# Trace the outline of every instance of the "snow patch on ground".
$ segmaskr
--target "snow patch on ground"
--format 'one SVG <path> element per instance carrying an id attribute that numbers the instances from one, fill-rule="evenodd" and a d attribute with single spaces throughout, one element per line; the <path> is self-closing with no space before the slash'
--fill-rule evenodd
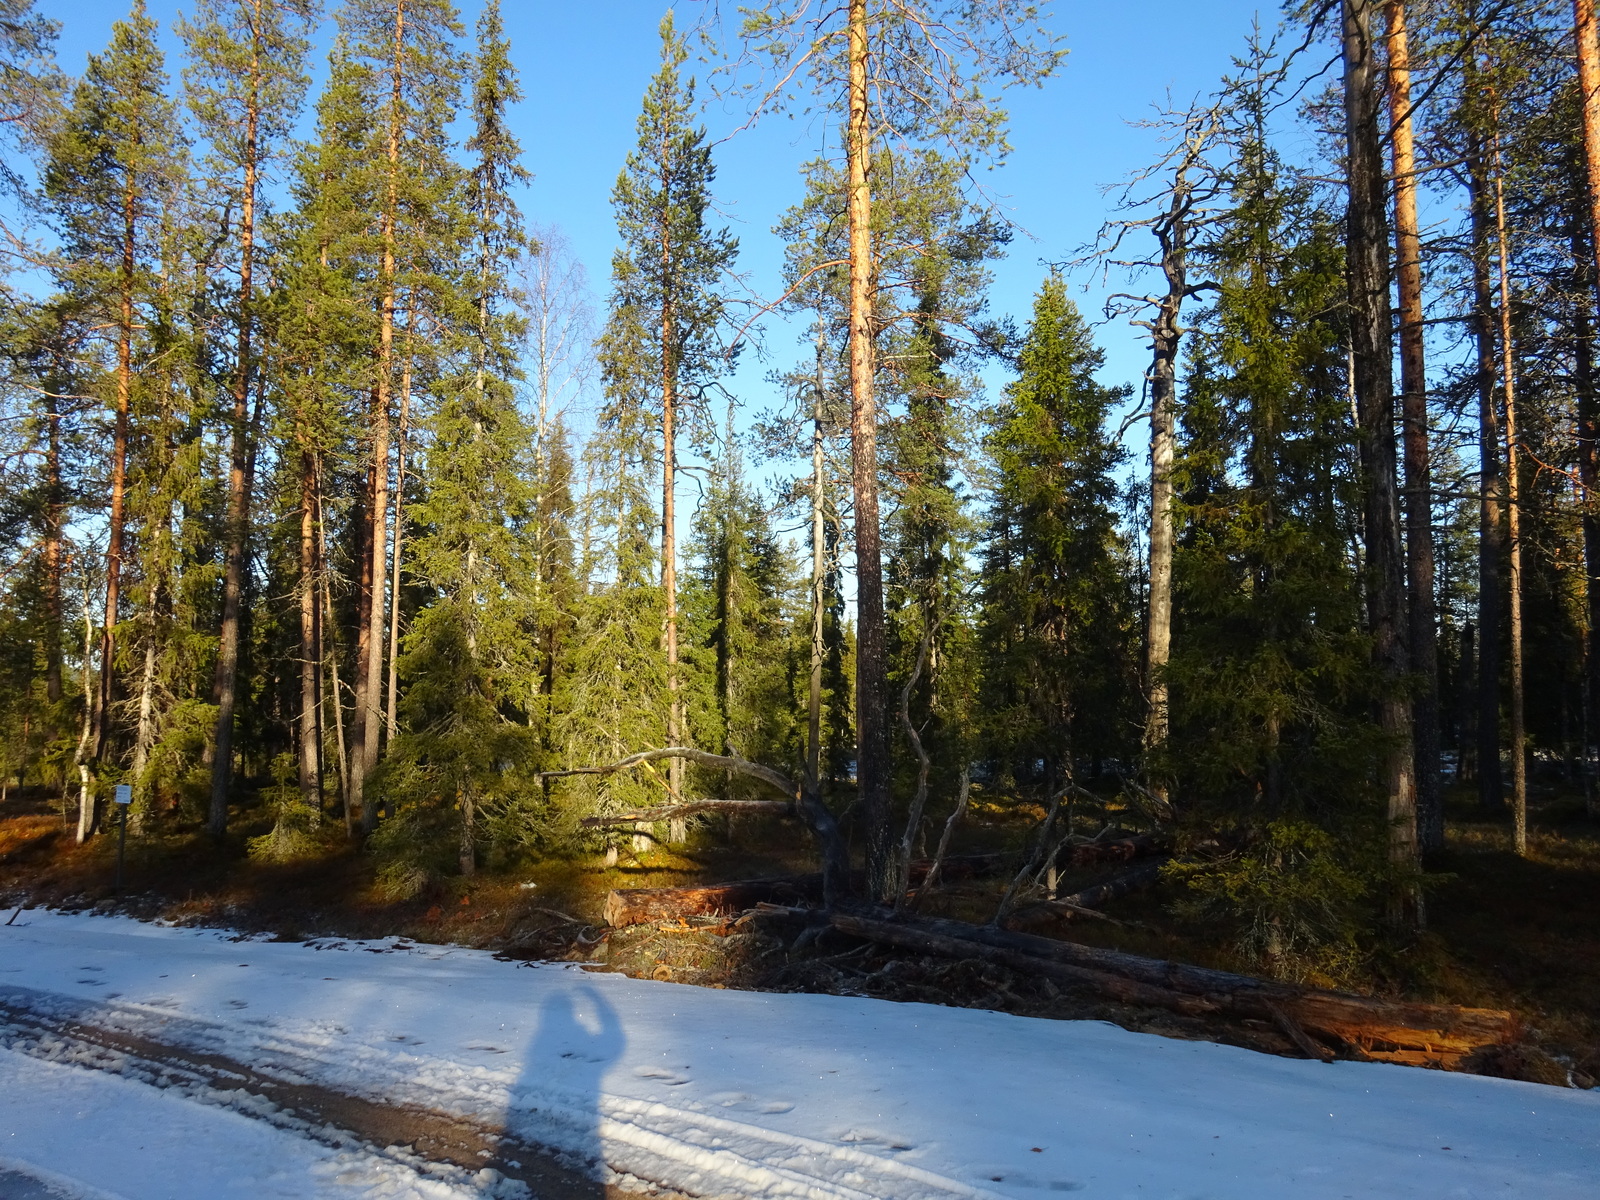
<path id="1" fill-rule="evenodd" d="M 195 1103 L 183 1095 L 131 1080 L 0 1050 L 0 1195 L 29 1194 L 7 1182 L 8 1176 L 37 1183 L 34 1195 L 72 1200 L 268 1200 L 480 1200 L 488 1193 L 464 1171 L 405 1161 L 364 1149 L 337 1149 L 297 1136 L 230 1107 Z"/>
<path id="2" fill-rule="evenodd" d="M 501 963 L 485 952 L 391 940 L 270 943 L 227 934 L 33 910 L 0 931 L 0 998 L 39 1011 L 227 1057 L 279 1079 L 306 1081 L 389 1103 L 418 1105 L 503 1128 L 605 1178 L 647 1180 L 699 1195 L 897 1200 L 1080 1193 L 1086 1197 L 1375 1198 L 1516 1196 L 1554 1200 L 1600 1196 L 1600 1095 L 1377 1064 L 1293 1062 L 1229 1047 L 1136 1034 L 1097 1022 L 1062 1022 L 859 998 L 713 991 L 545 964 Z M 0 1153 L 128 1197 L 169 1195 L 157 1185 L 129 1192 L 130 1180 L 161 1177 L 166 1154 L 133 1132 L 184 1121 L 216 1122 L 182 1143 L 217 1145 L 217 1170 L 248 1161 L 272 1170 L 240 1191 L 204 1187 L 172 1196 L 483 1196 L 470 1178 L 430 1177 L 402 1157 L 332 1149 L 211 1104 L 203 1107 L 154 1087 L 8 1054 L 0 1058 L 0 1131 Z M 45 1079 L 61 1101 L 48 1110 L 20 1101 L 35 1085 Z M 70 1079 L 106 1098 L 77 1117 Z"/>

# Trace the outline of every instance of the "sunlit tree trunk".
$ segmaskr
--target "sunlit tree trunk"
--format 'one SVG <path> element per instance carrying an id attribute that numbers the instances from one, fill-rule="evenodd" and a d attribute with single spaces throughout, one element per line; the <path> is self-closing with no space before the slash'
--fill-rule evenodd
<path id="1" fill-rule="evenodd" d="M 1513 797 L 1514 846 L 1517 854 L 1526 855 L 1526 807 L 1527 799 L 1522 592 L 1523 588 L 1520 495 L 1516 422 L 1516 396 L 1511 304 L 1509 245 L 1504 204 L 1503 167 L 1497 113 L 1493 114 L 1493 137 L 1495 226 L 1500 300 L 1500 330 L 1506 464 L 1507 510 L 1509 562 L 1509 627 L 1511 684 L 1510 721 Z"/>
<path id="2" fill-rule="evenodd" d="M 1575 332 L 1579 425 L 1580 472 L 1585 488 L 1583 523 L 1589 612 L 1585 681 L 1585 714 L 1591 713 L 1600 696 L 1600 523 L 1595 488 L 1600 485 L 1600 410 L 1595 393 L 1593 340 L 1594 322 L 1587 304 L 1580 302 Z M 1597 26 L 1594 0 L 1574 0 L 1574 23 L 1582 117 L 1588 225 L 1574 241 L 1574 258 L 1585 267 L 1579 273 L 1590 284 L 1585 300 L 1592 304 L 1600 283 L 1600 31 Z M 1586 794 L 1593 813 L 1598 797 L 1590 777 L 1589 722 L 1586 718 L 1583 750 Z"/>
<path id="3" fill-rule="evenodd" d="M 1344 101 L 1348 154 L 1347 264 L 1353 368 L 1362 476 L 1368 616 L 1384 692 L 1379 702 L 1379 723 L 1388 743 L 1381 758 L 1380 783 L 1386 802 L 1391 862 L 1404 873 L 1416 862 L 1416 824 L 1411 717 L 1405 687 L 1408 667 L 1395 440 L 1385 176 L 1381 148 L 1379 80 L 1373 26 L 1374 0 L 1343 0 Z M 1413 887 L 1400 887 L 1390 899 L 1390 917 L 1400 924 L 1415 925 L 1420 919 L 1420 900 Z"/>
<path id="4" fill-rule="evenodd" d="M 848 0 L 848 122 L 846 135 L 850 277 L 849 282 L 849 352 L 852 399 L 851 425 L 858 619 L 856 699 L 857 777 L 861 817 L 866 830 L 868 891 L 878 899 L 889 900 L 893 889 L 888 750 L 884 705 L 886 701 L 886 645 L 878 497 L 877 422 L 874 392 L 875 358 L 872 323 L 873 265 L 869 173 L 872 141 L 869 120 L 867 0 Z"/>
<path id="5" fill-rule="evenodd" d="M 397 306 L 396 247 L 398 216 L 398 178 L 403 109 L 405 6 L 402 0 L 395 9 L 386 152 L 387 168 L 381 226 L 381 256 L 379 290 L 379 338 L 371 419 L 371 458 L 368 553 L 371 566 L 366 641 L 361 670 L 364 680 L 358 757 L 351 770 L 351 791 L 356 794 L 363 833 L 371 833 L 377 826 L 377 807 L 365 795 L 365 780 L 378 763 L 381 732 L 385 650 L 387 559 L 387 528 L 389 512 L 390 409 L 392 405 L 395 315 Z"/>
<path id="6" fill-rule="evenodd" d="M 824 417 L 825 413 L 824 355 L 826 342 L 823 315 L 819 310 L 813 404 L 811 507 L 812 537 L 811 621 L 811 651 L 808 693 L 808 732 L 805 786 L 814 794 L 820 794 L 821 732 L 821 699 L 824 656 L 824 595 L 826 574 Z"/>
<path id="7" fill-rule="evenodd" d="M 1440 732 L 1431 483 L 1420 238 L 1418 224 L 1411 81 L 1405 5 L 1402 0 L 1390 0 L 1388 7 L 1388 85 L 1394 189 L 1395 236 L 1405 481 L 1406 571 L 1410 594 L 1409 623 L 1411 662 L 1415 691 L 1413 706 L 1418 844 L 1425 853 L 1442 849 L 1444 835 L 1439 772 Z"/>
<path id="8" fill-rule="evenodd" d="M 404 536 L 403 507 L 408 451 L 408 431 L 413 367 L 412 334 L 413 317 L 408 314 L 405 352 L 402 369 L 396 463 L 396 482 L 393 506 L 394 510 L 390 578 L 390 606 L 388 640 L 388 665 L 386 719 L 387 737 L 392 740 L 397 732 L 398 654 L 401 596 L 401 568 Z"/>
<path id="9" fill-rule="evenodd" d="M 258 14 L 244 117 L 242 165 L 243 177 L 239 231 L 240 268 L 228 494 L 223 603 L 214 688 L 217 708 L 208 823 L 209 834 L 219 839 L 225 831 L 232 766 L 232 741 L 237 692 L 240 621 L 249 519 L 252 453 L 249 402 L 253 371 L 252 350 L 254 240 L 258 161 L 259 86 L 261 69 Z"/>
<path id="10" fill-rule="evenodd" d="M 321 813 L 323 804 L 322 781 L 319 667 L 322 655 L 317 587 L 317 478 L 315 458 L 309 449 L 302 449 L 300 456 L 299 584 L 298 590 L 300 705 L 298 728 L 299 739 L 298 780 L 302 802 Z"/>

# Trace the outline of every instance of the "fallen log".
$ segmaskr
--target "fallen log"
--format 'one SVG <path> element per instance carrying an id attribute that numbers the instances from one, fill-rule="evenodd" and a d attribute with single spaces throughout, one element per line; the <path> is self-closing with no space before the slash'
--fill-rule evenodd
<path id="1" fill-rule="evenodd" d="M 1112 879 L 1069 895 L 1025 905 L 1013 915 L 1018 916 L 1041 911 L 1052 911 L 1065 915 L 1095 910 L 1114 899 L 1155 886 L 1168 859 L 1164 857 L 1135 868 Z"/>
<path id="2" fill-rule="evenodd" d="M 1125 1003 L 1165 1008 L 1194 1017 L 1218 1012 L 1219 1006 L 1209 998 L 1182 994 L 1111 973 L 1039 958 L 1016 950 L 978 944 L 921 929 L 917 923 L 903 923 L 870 918 L 846 912 L 829 913 L 828 921 L 837 930 L 873 941 L 900 946 L 917 952 L 957 958 L 978 958 L 1033 974 L 1041 974 L 1079 987 L 1087 987 Z"/>
<path id="3" fill-rule="evenodd" d="M 890 914 L 830 913 L 826 919 L 840 930 L 910 948 L 917 939 L 933 954 L 985 957 L 988 950 L 1006 951 L 1010 962 L 1061 978 L 1037 964 L 1076 968 L 1086 986 L 1118 1000 L 1129 994 L 1123 983 L 1142 984 L 1145 1003 L 1182 1012 L 1204 1011 L 1265 1019 L 1281 1027 L 1286 1019 L 1307 1031 L 1342 1042 L 1370 1057 L 1414 1061 L 1419 1051 L 1427 1060 L 1448 1064 L 1480 1047 L 1515 1042 L 1521 1030 L 1517 1017 L 1506 1011 L 1398 1001 L 1323 990 L 1155 959 L 1028 934 L 934 918 L 911 919 Z M 1198 999 L 1205 1003 L 1198 1011 L 1191 1003 Z M 1115 986 L 1104 983 L 1105 978 L 1120 980 Z"/>
<path id="4" fill-rule="evenodd" d="M 797 815 L 795 803 L 786 801 L 750 801 L 700 800 L 619 814 L 583 818 L 578 824 L 585 828 L 598 828 L 683 819 L 688 816 L 704 812 L 731 812 L 792 817 Z"/>
<path id="5" fill-rule="evenodd" d="M 1063 865 L 1084 866 L 1110 862 L 1127 861 L 1146 856 L 1165 852 L 1171 845 L 1170 839 L 1159 833 L 1133 836 L 1102 842 L 1085 842 L 1076 844 L 1058 861 Z"/>
<path id="6" fill-rule="evenodd" d="M 817 902 L 822 896 L 822 876 L 818 873 L 759 880 L 748 880 L 708 886 L 626 889 L 609 892 L 603 911 L 607 924 L 616 927 L 694 916 L 726 916 L 763 904 L 788 905 Z M 975 878 L 998 868 L 1005 859 L 1001 854 L 946 857 L 941 866 L 941 876 L 946 879 Z M 911 865 L 912 885 L 921 884 L 932 864 L 919 860 Z"/>

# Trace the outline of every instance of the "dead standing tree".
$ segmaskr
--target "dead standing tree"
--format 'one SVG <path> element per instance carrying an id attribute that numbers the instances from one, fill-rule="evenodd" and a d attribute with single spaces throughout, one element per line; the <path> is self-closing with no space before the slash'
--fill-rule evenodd
<path id="1" fill-rule="evenodd" d="M 1107 300 L 1107 316 L 1123 315 L 1150 335 L 1153 362 L 1147 375 L 1150 425 L 1150 511 L 1146 661 L 1147 715 L 1143 741 L 1146 754 L 1159 754 L 1169 733 L 1169 695 L 1166 673 L 1171 644 L 1173 547 L 1172 476 L 1176 443 L 1176 368 L 1184 327 L 1179 319 L 1184 301 L 1215 284 L 1191 279 L 1191 252 L 1196 234 L 1210 226 L 1221 214 L 1210 205 L 1222 190 L 1221 174 L 1210 158 L 1223 123 L 1224 99 L 1164 113 L 1148 125 L 1164 132 L 1172 145 L 1165 155 L 1122 186 L 1116 206 L 1128 215 L 1107 222 L 1100 231 L 1098 250 L 1089 258 L 1134 274 L 1158 269 L 1167 287 L 1159 294 L 1116 293 Z M 1155 255 L 1123 255 L 1129 239 L 1146 232 L 1156 241 Z M 1165 785 L 1157 783 L 1157 792 L 1165 799 Z"/>

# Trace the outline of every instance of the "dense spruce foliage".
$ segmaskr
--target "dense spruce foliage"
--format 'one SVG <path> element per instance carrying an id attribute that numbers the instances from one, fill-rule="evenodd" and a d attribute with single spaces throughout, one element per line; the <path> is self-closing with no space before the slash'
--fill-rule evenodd
<path id="1" fill-rule="evenodd" d="M 785 247 L 783 278 L 755 299 L 717 205 L 716 151 L 689 62 L 692 33 L 663 20 L 660 60 L 612 194 L 618 237 L 603 320 L 591 323 L 582 274 L 560 234 L 522 212 L 531 171 L 509 121 L 523 89 L 495 0 L 467 28 L 445 0 L 204 0 L 177 27 L 184 61 L 169 64 L 142 0 L 76 78 L 54 62 L 55 23 L 28 0 L 0 0 L 0 255 L 0 779 L 53 797 L 82 841 L 106 829 L 114 787 L 131 786 L 133 838 L 248 832 L 250 854 L 280 860 L 359 838 L 392 896 L 535 856 L 624 856 L 690 836 L 678 807 L 771 798 L 778 771 L 828 854 L 864 851 L 873 895 L 901 898 L 911 853 L 967 801 L 1041 814 L 1034 867 L 1051 862 L 1059 806 L 1094 797 L 1176 837 L 1183 909 L 1229 922 L 1246 950 L 1273 965 L 1423 921 L 1427 856 L 1442 844 L 1441 787 L 1525 824 L 1529 782 L 1555 773 L 1593 797 L 1600 569 L 1595 331 L 1600 83 L 1591 4 L 1457 0 L 1296 6 L 1280 44 L 1254 35 L 1208 97 L 1155 123 L 1150 167 L 1126 184 L 1097 243 L 1057 251 L 1027 314 L 991 311 L 990 272 L 1013 232 L 972 172 L 1006 153 L 1001 87 L 1043 81 L 1061 62 L 1056 36 L 1028 4 L 852 1 L 827 12 L 772 0 L 721 26 L 720 96 L 823 113 L 839 145 L 796 170 L 793 208 L 770 216 Z M 1092 320 L 1071 298 L 1075 272 L 1115 281 L 1108 312 L 1148 332 L 1153 363 L 1145 380 L 1107 380 Z M 758 387 L 735 369 L 775 310 L 803 330 Z M 673 745 L 703 752 L 606 774 L 565 774 Z"/>

